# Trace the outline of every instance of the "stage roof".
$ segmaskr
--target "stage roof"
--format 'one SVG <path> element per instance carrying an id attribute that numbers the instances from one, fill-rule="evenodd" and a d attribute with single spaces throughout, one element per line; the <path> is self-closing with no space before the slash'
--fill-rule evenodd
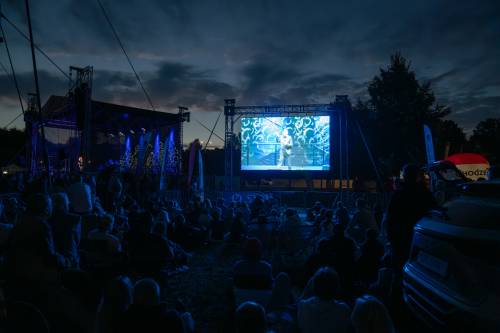
<path id="1" fill-rule="evenodd" d="M 105 127 L 109 126 L 115 128 L 119 127 L 130 128 L 145 127 L 143 128 L 173 125 L 178 124 L 180 119 L 178 114 L 150 110 L 92 100 L 92 120 L 93 126 L 101 127 Z M 70 121 L 76 119 L 75 114 L 71 114 L 77 110 L 71 107 L 71 100 L 65 96 L 58 96 L 52 95 L 42 108 L 45 120 L 66 120 Z"/>

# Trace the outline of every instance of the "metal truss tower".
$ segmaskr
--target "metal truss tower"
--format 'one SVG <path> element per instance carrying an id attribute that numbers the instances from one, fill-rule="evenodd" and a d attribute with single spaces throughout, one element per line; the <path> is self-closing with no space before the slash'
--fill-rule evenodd
<path id="1" fill-rule="evenodd" d="M 76 78 L 70 89 L 70 95 L 73 99 L 73 104 L 76 110 L 76 115 L 77 125 L 81 131 L 81 154 L 83 158 L 83 163 L 84 170 L 91 168 L 92 159 L 91 161 L 92 133 L 92 103 L 91 99 L 92 91 L 93 67 L 89 66 L 82 68 L 70 66 L 70 77 L 72 77 L 73 72 L 76 72 Z"/>
<path id="2" fill-rule="evenodd" d="M 311 116 L 329 115 L 334 116 L 336 120 L 334 124 L 336 128 L 334 138 L 338 140 L 336 144 L 337 148 L 334 154 L 335 158 L 338 162 L 338 167 L 335 171 L 336 176 L 340 182 L 340 189 L 342 189 L 342 184 L 350 182 L 347 161 L 348 157 L 347 122 L 348 116 L 351 106 L 347 95 L 337 95 L 335 99 L 334 103 L 324 104 L 281 105 L 251 106 L 237 106 L 235 99 L 226 99 L 224 108 L 225 120 L 225 140 L 224 144 L 225 152 L 224 171 L 225 169 L 224 187 L 225 191 L 233 191 L 234 173 L 234 158 L 236 146 L 234 128 L 235 123 L 243 116 L 248 117 Z"/>
<path id="3" fill-rule="evenodd" d="M 178 144 L 177 151 L 177 161 L 178 167 L 177 165 L 178 171 L 177 169 L 178 174 L 182 174 L 182 160 L 184 143 L 183 140 L 183 123 L 186 122 L 190 122 L 190 112 L 187 112 L 189 108 L 181 106 L 178 106 L 179 126 L 179 131 L 177 140 Z"/>
<path id="4" fill-rule="evenodd" d="M 233 184 L 234 168 L 233 164 L 234 146 L 234 133 L 235 99 L 225 99 L 224 113 L 225 115 L 225 128 L 224 147 L 225 157 L 224 166 L 225 174 L 224 181 L 224 191 L 233 191 Z"/>

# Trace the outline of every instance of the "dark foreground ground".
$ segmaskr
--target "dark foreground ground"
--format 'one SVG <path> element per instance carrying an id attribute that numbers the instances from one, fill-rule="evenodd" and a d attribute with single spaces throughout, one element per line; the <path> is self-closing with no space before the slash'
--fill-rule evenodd
<path id="1" fill-rule="evenodd" d="M 173 309 L 177 299 L 181 300 L 192 314 L 196 322 L 197 332 L 207 333 L 218 332 L 233 332 L 233 318 L 234 308 L 231 290 L 232 284 L 231 280 L 232 272 L 232 267 L 235 261 L 241 257 L 242 250 L 240 245 L 224 243 L 212 243 L 206 247 L 192 252 L 192 258 L 190 259 L 189 270 L 182 272 L 170 277 L 166 287 L 162 290 L 163 298 Z M 429 332 L 431 331 L 414 318 L 410 316 L 404 320 L 404 324 L 397 327 L 397 332 Z M 296 292 L 301 293 L 297 288 Z"/>
<path id="2" fill-rule="evenodd" d="M 174 307 L 176 299 L 181 300 L 192 314 L 196 322 L 197 332 L 232 332 L 232 317 L 233 309 L 231 292 L 231 284 L 232 265 L 241 255 L 241 247 L 237 244 L 215 243 L 209 245 L 205 248 L 192 252 L 192 258 L 190 259 L 189 270 L 170 277 L 167 286 L 162 291 L 164 300 Z"/>

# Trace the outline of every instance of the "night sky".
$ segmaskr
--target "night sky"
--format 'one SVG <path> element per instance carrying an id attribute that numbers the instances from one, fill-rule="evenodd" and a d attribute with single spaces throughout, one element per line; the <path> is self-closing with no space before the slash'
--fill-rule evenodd
<path id="1" fill-rule="evenodd" d="M 223 105 L 223 98 L 236 98 L 239 104 L 294 103 L 328 103 L 337 94 L 348 94 L 354 103 L 357 98 L 366 99 L 367 84 L 381 67 L 387 66 L 390 54 L 399 51 L 410 60 L 419 79 L 431 82 L 439 103 L 452 106 L 452 118 L 469 133 L 479 121 L 489 117 L 500 117 L 500 0 L 347 1 L 243 0 L 102 0 L 117 30 L 157 109 L 176 113 L 178 104 L 189 107 L 193 117 L 211 127 Z M 149 106 L 95 0 L 31 0 L 35 42 L 65 70 L 70 66 L 95 66 L 93 99 L 142 107 Z M 23 95 L 34 91 L 29 44 L 3 21 Z M 52 94 L 64 95 L 68 86 L 67 80 L 40 55 L 39 62 L 42 103 Z M 14 85 L 0 68 L 0 126 L 4 126 L 20 112 Z M 27 33 L 23 0 L 2 1 L 4 14 Z M 205 141 L 209 133 L 193 120 L 186 128 L 185 141 L 198 137 Z M 4 47 L 0 44 L 0 60 L 6 68 L 9 64 Z M 215 132 L 223 136 L 223 120 Z M 22 118 L 13 125 L 23 127 Z M 213 144 L 220 145 L 221 141 L 213 137 Z"/>

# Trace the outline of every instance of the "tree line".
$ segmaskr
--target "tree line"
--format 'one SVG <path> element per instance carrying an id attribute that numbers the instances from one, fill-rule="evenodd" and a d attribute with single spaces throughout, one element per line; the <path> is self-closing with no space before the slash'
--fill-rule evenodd
<path id="1" fill-rule="evenodd" d="M 485 155 L 492 164 L 500 163 L 500 118 L 483 120 L 472 130 L 472 135 L 468 138 L 462 128 L 454 121 L 449 118 L 453 111 L 450 107 L 438 103 L 430 82 L 420 82 L 411 68 L 411 63 L 400 54 L 400 52 L 391 56 L 389 65 L 385 68 L 381 68 L 378 74 L 368 83 L 368 97 L 366 101 L 358 100 L 353 107 L 353 116 L 359 123 L 364 132 L 379 169 L 386 176 L 398 174 L 401 166 L 408 162 L 419 163 L 426 163 L 426 156 L 423 131 L 424 124 L 428 125 L 432 130 L 436 155 L 436 159 L 442 159 L 449 155 L 461 152 L 473 152 Z M 366 172 L 366 164 L 363 160 L 363 148 L 355 134 L 351 131 L 350 136 L 353 142 L 354 158 L 359 160 L 353 166 L 353 174 L 363 173 L 363 169 L 355 165 L 363 166 Z"/>

